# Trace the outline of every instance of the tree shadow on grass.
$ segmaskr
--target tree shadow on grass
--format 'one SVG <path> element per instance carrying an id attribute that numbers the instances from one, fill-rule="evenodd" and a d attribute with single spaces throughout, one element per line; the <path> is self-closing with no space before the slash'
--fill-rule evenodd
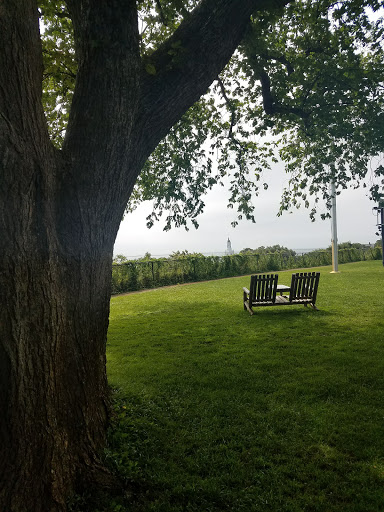
<path id="1" fill-rule="evenodd" d="M 328 310 L 322 309 L 315 310 L 310 307 L 299 306 L 295 306 L 269 307 L 257 307 L 253 308 L 254 315 L 250 315 L 248 311 L 242 310 L 244 311 L 244 315 L 250 318 L 254 318 L 258 316 L 265 318 L 271 317 L 275 320 L 279 315 L 283 318 L 290 317 L 304 317 L 309 315 L 321 318 L 321 317 L 330 316 L 336 315 L 336 312 Z"/>

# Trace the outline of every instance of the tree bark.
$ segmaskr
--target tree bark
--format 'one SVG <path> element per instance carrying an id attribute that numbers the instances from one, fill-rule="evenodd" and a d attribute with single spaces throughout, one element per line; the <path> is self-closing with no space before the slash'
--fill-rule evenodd
<path id="1" fill-rule="evenodd" d="M 78 132 L 69 131 L 67 147 L 61 153 L 50 145 L 41 104 L 41 78 L 42 66 L 35 2 L 14 0 L 2 14 L 0 30 L 2 36 L 12 42 L 3 54 L 0 68 L 1 114 L 0 120 L 1 204 L 1 232 L 0 291 L 1 295 L 0 382 L 0 431 L 1 435 L 0 476 L 0 509 L 6 511 L 64 511 L 66 497 L 79 485 L 93 481 L 110 484 L 110 480 L 99 459 L 104 442 L 108 415 L 108 398 L 105 365 L 105 346 L 108 323 L 113 244 L 121 218 L 121 189 L 111 168 L 133 164 L 129 149 L 129 135 L 136 99 L 131 93 L 124 102 L 124 90 L 117 99 L 118 89 L 111 90 L 111 80 L 124 80 L 122 67 L 126 73 L 133 57 L 128 54 L 122 66 L 121 55 L 113 55 L 106 64 L 105 47 L 81 63 L 73 114 L 87 119 L 94 133 L 88 133 L 84 121 Z M 103 91 L 104 104 L 100 105 L 88 85 L 92 82 Z M 127 23 L 133 34 L 138 32 L 133 23 Z M 129 12 L 123 12 L 132 17 L 134 1 Z"/>
<path id="2" fill-rule="evenodd" d="M 73 19 L 79 68 L 69 123 L 62 152 L 50 144 L 41 103 L 42 58 L 39 39 L 37 7 L 34 0 L 5 0 L 0 7 L 0 199 L 2 207 L 0 214 L 0 509 L 9 512 L 46 512 L 64 511 L 66 498 L 80 484 L 111 482 L 100 461 L 108 419 L 108 395 L 105 362 L 105 349 L 108 324 L 113 245 L 124 209 L 137 177 L 146 158 L 169 129 L 209 86 L 235 50 L 253 9 L 263 4 L 254 0 L 203 0 L 200 6 L 174 35 L 189 55 L 183 65 L 170 65 L 166 42 L 152 57 L 157 70 L 155 77 L 147 74 L 139 56 L 136 4 L 135 0 L 113 0 L 106 2 L 87 0 L 67 1 Z"/>

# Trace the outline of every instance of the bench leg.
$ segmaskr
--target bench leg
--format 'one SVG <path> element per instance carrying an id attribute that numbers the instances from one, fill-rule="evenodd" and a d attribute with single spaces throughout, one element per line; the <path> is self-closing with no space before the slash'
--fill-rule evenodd
<path id="1" fill-rule="evenodd" d="M 244 304 L 244 309 L 248 310 L 248 312 L 250 313 L 251 317 L 254 313 L 252 309 L 249 305 L 248 301 L 245 301 Z"/>

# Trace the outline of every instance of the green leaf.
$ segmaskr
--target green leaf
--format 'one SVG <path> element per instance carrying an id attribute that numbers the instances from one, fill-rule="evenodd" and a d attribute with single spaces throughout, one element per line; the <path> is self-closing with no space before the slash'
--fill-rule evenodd
<path id="1" fill-rule="evenodd" d="M 151 63 L 149 62 L 145 64 L 145 69 L 148 74 L 152 75 L 156 75 L 156 69 L 154 65 Z"/>

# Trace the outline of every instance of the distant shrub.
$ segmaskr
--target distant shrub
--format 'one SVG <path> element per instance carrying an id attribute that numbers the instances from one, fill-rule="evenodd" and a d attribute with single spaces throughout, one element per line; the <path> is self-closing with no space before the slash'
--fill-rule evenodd
<path id="1" fill-rule="evenodd" d="M 229 256 L 204 256 L 198 253 L 190 254 L 186 251 L 174 253 L 169 259 L 151 259 L 149 254 L 143 259 L 132 261 L 126 261 L 122 255 L 118 257 L 119 263 L 113 263 L 112 270 L 112 293 L 117 294 L 137 290 L 196 281 L 208 280 L 243 275 L 265 272 L 272 272 L 286 269 L 318 267 L 332 264 L 332 254 L 330 248 L 323 250 L 317 250 L 301 255 L 289 250 L 267 252 L 263 246 L 262 250 L 245 250 L 240 254 Z M 353 244 L 349 247 L 339 249 L 339 263 L 344 263 L 382 258 L 381 247 L 356 247 L 362 244 Z M 281 247 L 274 245 L 272 249 Z"/>

